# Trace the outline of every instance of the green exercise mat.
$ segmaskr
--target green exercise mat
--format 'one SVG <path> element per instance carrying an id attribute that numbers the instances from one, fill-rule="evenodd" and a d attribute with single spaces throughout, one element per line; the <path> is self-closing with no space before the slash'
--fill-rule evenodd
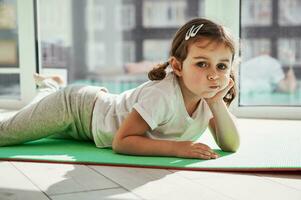
<path id="1" fill-rule="evenodd" d="M 197 170 L 232 171 L 301 171 L 301 134 L 297 133 L 293 134 L 256 134 L 248 135 L 241 135 L 241 145 L 239 151 L 235 153 L 230 153 L 219 150 L 212 140 L 207 135 L 207 139 L 203 135 L 199 141 L 208 144 L 220 155 L 220 158 L 212 160 L 186 159 L 171 157 L 158 157 L 122 155 L 114 153 L 110 148 L 102 149 L 96 148 L 92 142 L 86 142 L 70 140 L 54 139 L 43 139 L 31 142 L 21 145 L 6 147 L 0 147 L 0 160 L 7 160 L 29 161 L 40 162 L 78 163 L 85 164 L 143 167 L 170 169 Z"/>

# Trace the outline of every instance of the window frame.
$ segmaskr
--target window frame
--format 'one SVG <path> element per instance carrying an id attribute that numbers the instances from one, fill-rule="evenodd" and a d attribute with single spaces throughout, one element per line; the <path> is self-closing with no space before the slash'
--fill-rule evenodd
<path id="1" fill-rule="evenodd" d="M 36 94 L 36 88 L 35 83 L 33 79 L 33 75 L 36 71 L 36 53 L 35 38 L 36 36 L 35 31 L 35 27 L 34 12 L 35 14 L 34 5 L 34 0 L 29 0 L 25 1 L 17 0 L 16 6 L 17 10 L 18 34 L 18 40 L 19 62 L 19 68 L 1 68 L 0 73 L 5 74 L 15 73 L 19 74 L 20 78 L 20 99 L 0 99 L 0 108 L 7 109 L 19 109 L 27 104 L 31 101 Z"/>

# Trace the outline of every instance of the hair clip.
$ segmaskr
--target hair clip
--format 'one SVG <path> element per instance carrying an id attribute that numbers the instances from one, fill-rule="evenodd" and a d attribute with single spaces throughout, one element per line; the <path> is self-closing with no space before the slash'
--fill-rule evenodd
<path id="1" fill-rule="evenodd" d="M 187 32 L 185 36 L 185 40 L 187 40 L 192 37 L 196 37 L 195 36 L 198 32 L 203 26 L 205 24 L 201 24 L 195 27 L 195 25 L 192 26 Z"/>

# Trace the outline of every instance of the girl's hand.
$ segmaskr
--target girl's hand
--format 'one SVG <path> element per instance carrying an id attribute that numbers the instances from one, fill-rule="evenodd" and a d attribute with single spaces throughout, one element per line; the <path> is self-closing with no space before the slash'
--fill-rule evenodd
<path id="1" fill-rule="evenodd" d="M 223 99 L 231 88 L 234 86 L 234 81 L 230 78 L 228 85 L 222 90 L 220 91 L 214 96 L 210 98 L 205 99 L 208 104 L 210 104 L 220 101 L 224 100 Z"/>
<path id="2" fill-rule="evenodd" d="M 210 147 L 204 144 L 200 143 L 196 143 L 189 141 L 180 141 L 176 143 L 176 155 L 177 157 L 188 158 L 208 159 L 214 159 L 219 157 Z"/>

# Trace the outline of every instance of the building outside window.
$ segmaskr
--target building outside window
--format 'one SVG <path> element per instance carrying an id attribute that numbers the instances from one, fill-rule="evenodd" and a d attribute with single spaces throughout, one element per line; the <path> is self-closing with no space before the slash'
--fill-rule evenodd
<path id="1" fill-rule="evenodd" d="M 68 83 L 85 83 L 98 85 L 105 84 L 104 80 L 111 82 L 118 77 L 122 77 L 120 84 L 126 84 L 126 76 L 132 83 L 136 76 L 138 82 L 147 81 L 147 70 L 153 67 L 149 65 L 156 62 L 167 61 L 171 39 L 177 29 L 189 19 L 203 15 L 204 0 L 164 0 L 160 1 L 156 0 L 114 0 L 110 1 L 100 0 L 68 0 L 63 3 L 42 0 L 37 2 L 38 22 L 38 27 L 40 34 L 40 39 L 42 66 L 42 72 L 47 73 L 57 72 L 61 70 L 63 74 L 67 74 Z M 117 93 L 129 87 L 114 87 L 113 92 Z M 59 28 L 53 25 L 59 23 Z M 53 17 L 55 15 L 64 17 Z M 60 12 L 56 14 L 56 9 Z"/>
<path id="2" fill-rule="evenodd" d="M 134 28 L 135 28 L 136 24 L 135 17 L 136 17 L 135 12 L 135 8 L 134 4 L 125 4 L 123 5 L 117 5 L 116 8 L 115 12 L 116 14 L 115 21 L 115 25 L 117 30 L 130 30 Z"/>
<path id="3" fill-rule="evenodd" d="M 152 0 L 146 0 L 148 1 L 144 1 L 143 8 L 143 26 L 146 27 L 154 27 L 156 28 L 161 27 L 165 28 L 166 27 L 177 27 L 186 22 L 186 14 L 188 6 L 186 5 L 190 2 L 189 1 L 177 0 L 173 1 L 167 0 L 160 1 Z"/>
<path id="4" fill-rule="evenodd" d="M 271 24 L 272 22 L 272 0 L 260 0 L 262 1 L 254 0 L 242 0 L 241 3 L 243 15 L 242 25 L 245 26 L 266 26 Z"/>
<path id="5" fill-rule="evenodd" d="M 284 26 L 292 26 L 301 25 L 301 15 L 300 11 L 301 7 L 301 1 L 299 0 L 287 0 L 285 1 L 279 1 L 278 11 L 279 15 L 279 25 Z"/>

